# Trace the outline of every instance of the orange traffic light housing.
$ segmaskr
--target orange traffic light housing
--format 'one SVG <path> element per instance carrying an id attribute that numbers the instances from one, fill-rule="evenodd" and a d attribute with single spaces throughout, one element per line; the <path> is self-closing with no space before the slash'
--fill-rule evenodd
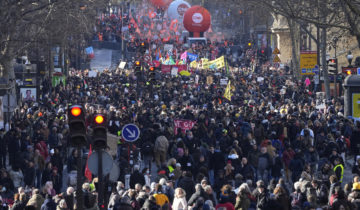
<path id="1" fill-rule="evenodd" d="M 69 144 L 72 146 L 86 146 L 87 144 L 86 130 L 85 117 L 85 113 L 83 107 L 79 105 L 74 105 L 70 107 L 69 106 L 68 115 L 68 121 L 70 132 L 69 140 Z"/>
<path id="2" fill-rule="evenodd" d="M 105 149 L 107 146 L 107 123 L 106 118 L 104 115 L 100 114 L 95 114 L 93 117 L 92 127 L 93 131 L 92 136 L 92 145 L 94 148 L 95 149 Z"/>

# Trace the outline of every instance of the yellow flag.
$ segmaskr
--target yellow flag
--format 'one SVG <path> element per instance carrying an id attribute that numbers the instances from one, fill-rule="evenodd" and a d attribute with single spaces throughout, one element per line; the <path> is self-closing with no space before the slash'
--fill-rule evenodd
<path id="1" fill-rule="evenodd" d="M 225 61 L 224 56 L 223 56 L 219 57 L 219 58 L 214 61 L 216 61 L 216 65 L 217 69 L 219 69 L 225 67 Z"/>
<path id="2" fill-rule="evenodd" d="M 191 62 L 190 65 L 191 68 L 197 68 L 198 64 L 197 64 L 196 60 L 195 60 Z"/>
<path id="3" fill-rule="evenodd" d="M 225 90 L 224 97 L 225 98 L 229 100 L 230 102 L 231 100 L 232 95 L 231 90 L 231 82 L 230 79 Z"/>

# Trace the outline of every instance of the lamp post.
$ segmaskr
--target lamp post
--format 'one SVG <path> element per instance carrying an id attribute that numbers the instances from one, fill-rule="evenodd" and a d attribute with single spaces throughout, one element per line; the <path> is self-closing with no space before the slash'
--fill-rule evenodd
<path id="1" fill-rule="evenodd" d="M 351 63 L 352 63 L 353 56 L 351 51 L 349 51 L 346 57 L 348 61 L 349 65 L 349 67 L 351 67 Z"/>
<path id="2" fill-rule="evenodd" d="M 336 68 L 334 78 L 334 96 L 337 97 L 337 84 L 338 70 L 338 66 L 336 63 Z M 332 43 L 335 53 L 334 51 L 335 55 L 335 59 L 337 59 L 337 46 L 338 38 L 336 37 L 334 37 L 332 41 Z"/>

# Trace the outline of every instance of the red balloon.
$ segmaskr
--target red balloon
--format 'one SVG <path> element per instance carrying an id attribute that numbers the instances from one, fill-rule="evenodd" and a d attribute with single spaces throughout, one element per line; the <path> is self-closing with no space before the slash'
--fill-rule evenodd
<path id="1" fill-rule="evenodd" d="M 164 8 L 168 7 L 169 5 L 172 1 L 173 0 L 150 0 L 150 1 L 153 5 L 157 7 Z"/>
<path id="2" fill-rule="evenodd" d="M 204 8 L 200 6 L 194 6 L 190 8 L 185 12 L 183 22 L 185 29 L 189 31 L 190 32 L 195 32 L 199 33 L 200 32 L 204 32 L 208 30 L 211 24 L 211 16 L 209 12 Z"/>

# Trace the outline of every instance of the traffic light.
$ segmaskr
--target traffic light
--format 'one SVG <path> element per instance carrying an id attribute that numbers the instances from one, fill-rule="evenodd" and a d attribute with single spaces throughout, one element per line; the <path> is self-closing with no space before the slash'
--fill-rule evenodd
<path id="1" fill-rule="evenodd" d="M 333 59 L 329 59 L 328 62 L 328 70 L 329 74 L 332 74 L 333 75 L 338 73 L 338 66 L 337 59 L 335 58 L 331 58 Z"/>
<path id="2" fill-rule="evenodd" d="M 345 74 L 347 75 L 351 75 L 352 73 L 353 72 L 349 69 L 347 70 L 345 70 Z"/>
<path id="3" fill-rule="evenodd" d="M 152 84 L 154 84 L 156 80 L 155 68 L 154 67 L 150 67 L 149 70 L 149 82 Z"/>
<path id="4" fill-rule="evenodd" d="M 143 42 L 141 42 L 140 45 L 140 52 L 144 54 L 145 52 L 146 54 L 146 50 L 148 49 L 148 47 L 147 43 Z"/>
<path id="5" fill-rule="evenodd" d="M 69 142 L 71 146 L 76 146 L 74 147 L 81 146 L 86 146 L 87 142 L 86 134 L 85 113 L 83 107 L 79 105 L 74 105 L 69 108 L 68 113 L 68 120 L 70 131 L 70 135 Z"/>
<path id="6" fill-rule="evenodd" d="M 135 75 L 139 77 L 141 74 L 141 62 L 140 61 L 136 61 L 135 64 Z"/>
<path id="7" fill-rule="evenodd" d="M 104 115 L 100 114 L 95 114 L 93 117 L 92 127 L 93 129 L 92 141 L 92 145 L 94 148 L 95 149 L 102 149 L 106 148 L 107 144 L 107 132 L 106 119 Z"/>

